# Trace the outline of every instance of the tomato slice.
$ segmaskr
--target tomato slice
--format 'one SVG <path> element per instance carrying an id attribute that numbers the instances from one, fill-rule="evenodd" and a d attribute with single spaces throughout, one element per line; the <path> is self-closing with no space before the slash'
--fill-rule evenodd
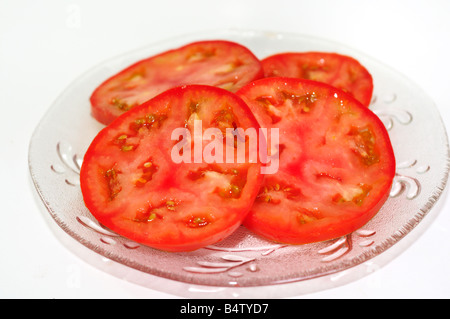
<path id="1" fill-rule="evenodd" d="M 256 79 L 263 77 L 262 67 L 260 62 L 249 49 L 237 43 L 220 40 L 211 40 L 192 43 L 179 48 L 167 51 L 140 61 L 130 66 L 103 82 L 93 93 L 90 99 L 92 114 L 98 121 L 104 124 L 108 124 L 118 116 L 137 105 L 141 104 L 160 93 L 172 87 L 190 84 L 201 84 L 215 86 L 234 92 L 247 83 Z"/>
<path id="2" fill-rule="evenodd" d="M 326 83 L 347 92 L 351 94 L 364 105 L 368 107 L 371 101 L 373 90 L 373 80 L 371 75 L 367 69 L 358 61 L 351 57 L 335 53 L 321 52 L 288 52 L 274 55 L 266 58 L 261 61 L 263 68 L 265 77 L 292 77 L 313 80 Z"/>
<path id="3" fill-rule="evenodd" d="M 253 207 L 244 222 L 245 227 L 273 241 L 291 244 L 302 244 L 328 240 L 351 233 L 366 224 L 379 210 L 388 196 L 395 173 L 395 158 L 388 134 L 382 123 L 374 113 L 345 92 L 323 83 L 309 80 L 289 78 L 266 78 L 247 85 L 237 92 L 249 106 L 262 127 L 271 128 L 279 128 L 279 141 L 278 154 L 275 149 L 272 154 L 279 157 L 279 171 L 275 174 L 267 175 Z"/>
<path id="4" fill-rule="evenodd" d="M 257 121 L 244 102 L 236 95 L 223 89 L 205 85 L 190 85 L 170 89 L 119 117 L 97 135 L 86 152 L 81 170 L 81 187 L 85 204 L 95 218 L 103 225 L 131 240 L 159 249 L 169 251 L 191 251 L 219 241 L 229 235 L 239 226 L 253 204 L 262 183 L 259 161 L 249 162 L 249 139 L 245 141 L 246 159 L 242 162 L 225 160 L 226 152 L 236 150 L 236 143 L 228 143 L 226 137 L 217 133 L 236 128 L 259 128 Z M 215 161 L 207 160 L 205 154 L 215 140 L 223 148 L 223 161 L 218 156 Z M 213 139 L 206 134 L 211 127 L 217 134 Z M 203 151 L 203 159 L 197 160 L 198 150 Z M 220 147 L 215 147 L 212 155 L 220 154 Z M 187 129 L 183 136 L 176 131 Z M 178 160 L 185 155 L 184 161 Z"/>

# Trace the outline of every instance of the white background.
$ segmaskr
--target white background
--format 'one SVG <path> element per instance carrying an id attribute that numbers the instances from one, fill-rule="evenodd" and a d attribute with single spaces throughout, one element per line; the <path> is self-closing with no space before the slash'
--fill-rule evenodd
<path id="1" fill-rule="evenodd" d="M 62 244 L 61 235 L 54 232 L 37 199 L 30 179 L 27 160 L 29 140 L 39 121 L 59 94 L 82 73 L 106 59 L 170 37 L 192 32 L 223 28 L 237 28 L 301 33 L 337 41 L 363 52 L 403 73 L 425 91 L 435 102 L 447 126 L 450 126 L 450 0 L 379 0 L 375 1 L 353 0 L 328 1 L 324 0 L 226 0 L 153 1 L 24 0 L 0 0 L 0 125 L 2 145 L 0 149 L 0 193 L 2 205 L 0 223 L 0 297 L 7 298 L 164 298 L 179 297 L 156 287 L 151 289 L 118 278 L 93 266 L 69 250 Z M 301 296 L 299 298 L 450 298 L 450 204 L 443 197 L 440 202 L 440 212 L 425 233 L 400 255 L 382 268 L 363 278 L 339 287 Z"/>

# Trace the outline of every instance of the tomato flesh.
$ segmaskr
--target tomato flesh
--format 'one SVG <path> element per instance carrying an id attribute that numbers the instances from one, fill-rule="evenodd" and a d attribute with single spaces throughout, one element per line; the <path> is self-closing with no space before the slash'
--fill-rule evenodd
<path id="1" fill-rule="evenodd" d="M 81 187 L 85 204 L 95 218 L 103 225 L 123 236 L 148 246 L 167 251 L 191 251 L 217 242 L 231 234 L 242 222 L 254 201 L 262 182 L 261 163 L 247 161 L 243 163 L 220 161 L 211 163 L 190 161 L 175 162 L 173 158 L 173 152 L 179 155 L 186 150 L 177 146 L 184 141 L 192 146 L 192 158 L 195 151 L 195 139 L 198 135 L 192 125 L 198 121 L 202 123 L 202 135 L 209 128 L 223 129 L 237 127 L 258 129 L 258 123 L 245 104 L 238 96 L 223 89 L 202 85 L 189 85 L 168 90 L 119 117 L 97 135 L 86 152 L 81 170 Z M 171 133 L 180 128 L 186 128 L 190 133 L 191 139 L 174 139 Z M 200 151 L 204 150 L 211 142 L 200 134 Z M 225 149 L 235 147 L 219 140 Z"/>
<path id="2" fill-rule="evenodd" d="M 201 84 L 215 86 L 234 92 L 247 83 L 263 76 L 262 68 L 259 60 L 246 47 L 233 42 L 217 40 L 192 43 L 176 49 L 170 50 L 140 61 L 130 66 L 103 82 L 93 93 L 91 97 L 91 105 L 92 115 L 100 122 L 107 125 L 118 116 L 170 88 L 190 84 Z"/>
<path id="3" fill-rule="evenodd" d="M 262 62 L 265 77 L 290 77 L 313 80 L 326 83 L 349 93 L 364 105 L 368 107 L 370 104 L 373 92 L 373 80 L 371 75 L 367 69 L 358 61 L 351 57 L 335 53 L 321 52 L 287 52 L 273 55 L 262 60 Z"/>
<path id="4" fill-rule="evenodd" d="M 366 224 L 379 210 L 388 197 L 395 171 L 395 158 L 387 131 L 375 114 L 348 94 L 329 85 L 309 80 L 273 77 L 256 81 L 242 88 L 237 93 L 248 105 L 262 127 L 271 128 L 279 128 L 279 169 L 277 173 L 266 176 L 253 207 L 244 222 L 245 226 L 256 233 L 275 241 L 290 244 L 304 244 L 332 239 L 351 233 Z"/>

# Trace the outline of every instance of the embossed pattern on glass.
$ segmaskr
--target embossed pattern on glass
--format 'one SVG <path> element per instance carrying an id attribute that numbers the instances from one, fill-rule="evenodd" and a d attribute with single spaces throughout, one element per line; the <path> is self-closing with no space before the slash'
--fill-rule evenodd
<path id="1" fill-rule="evenodd" d="M 446 132 L 433 102 L 414 84 L 393 70 L 359 52 L 335 43 L 299 35 L 235 30 L 228 30 L 189 35 L 159 43 L 109 60 L 89 71 L 76 80 L 55 102 L 36 129 L 30 143 L 29 154 L 30 171 L 37 190 L 50 214 L 61 228 L 82 244 L 101 255 L 142 272 L 186 283 L 228 287 L 244 287 L 268 285 L 306 280 L 350 269 L 384 253 L 417 226 L 431 210 L 446 186 L 449 166 L 449 152 Z M 350 55 L 358 59 L 367 67 L 374 77 L 374 95 L 370 107 L 384 123 L 391 137 L 397 162 L 397 171 L 388 201 L 374 218 L 362 228 L 349 235 L 325 242 L 298 246 L 292 246 L 273 243 L 257 236 L 242 227 L 231 236 L 220 243 L 190 253 L 169 253 L 146 247 L 122 237 L 99 224 L 84 206 L 79 185 L 79 173 L 84 153 L 92 139 L 103 126 L 90 116 L 89 97 L 94 88 L 105 79 L 133 62 L 156 53 L 193 41 L 218 38 L 235 41 L 247 46 L 260 58 L 282 51 L 332 51 Z"/>

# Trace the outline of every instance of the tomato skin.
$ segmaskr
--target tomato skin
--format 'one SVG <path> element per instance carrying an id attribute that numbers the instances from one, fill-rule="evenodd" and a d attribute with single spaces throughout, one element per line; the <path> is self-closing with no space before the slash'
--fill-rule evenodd
<path id="1" fill-rule="evenodd" d="M 94 118 L 106 125 L 110 123 L 117 117 L 137 105 L 141 104 L 162 92 L 173 87 L 191 84 L 200 84 L 220 87 L 234 92 L 247 83 L 263 77 L 263 71 L 259 59 L 247 48 L 237 43 L 221 40 L 209 40 L 191 43 L 175 49 L 169 50 L 137 62 L 133 64 L 106 80 L 95 89 L 90 98 L 91 106 L 91 112 Z"/>
<path id="2" fill-rule="evenodd" d="M 261 60 L 263 67 L 265 77 L 292 77 L 313 80 L 326 83 L 353 95 L 359 101 L 364 105 L 368 107 L 371 102 L 373 91 L 373 80 L 371 75 L 367 69 L 358 61 L 352 57 L 336 53 L 322 52 L 287 52 L 273 55 Z"/>
<path id="3" fill-rule="evenodd" d="M 268 239 L 285 244 L 304 244 L 334 239 L 348 234 L 360 228 L 376 215 L 387 199 L 395 173 L 395 158 L 389 136 L 382 122 L 372 111 L 348 94 L 329 85 L 315 81 L 291 78 L 274 77 L 258 80 L 242 88 L 237 93 L 247 104 L 255 115 L 261 127 L 273 128 L 278 127 L 280 132 L 280 167 L 275 175 L 266 175 L 264 183 L 250 212 L 243 223 L 250 230 Z"/>
<path id="4" fill-rule="evenodd" d="M 238 96 L 223 89 L 204 85 L 188 85 L 167 90 L 141 105 L 134 108 L 120 116 L 97 134 L 85 154 L 80 174 L 81 189 L 86 206 L 99 223 L 125 237 L 145 245 L 165 251 L 192 251 L 217 242 L 228 236 L 239 227 L 252 205 L 257 195 L 263 179 L 260 173 L 261 163 L 229 163 L 217 164 L 195 163 L 174 163 L 171 157 L 171 152 L 176 142 L 170 138 L 174 129 L 188 126 L 192 117 L 202 120 L 203 129 L 215 127 L 217 114 L 226 107 L 239 127 L 246 128 L 259 128 L 257 121 L 246 105 Z M 238 188 L 238 194 L 230 193 Z"/>

